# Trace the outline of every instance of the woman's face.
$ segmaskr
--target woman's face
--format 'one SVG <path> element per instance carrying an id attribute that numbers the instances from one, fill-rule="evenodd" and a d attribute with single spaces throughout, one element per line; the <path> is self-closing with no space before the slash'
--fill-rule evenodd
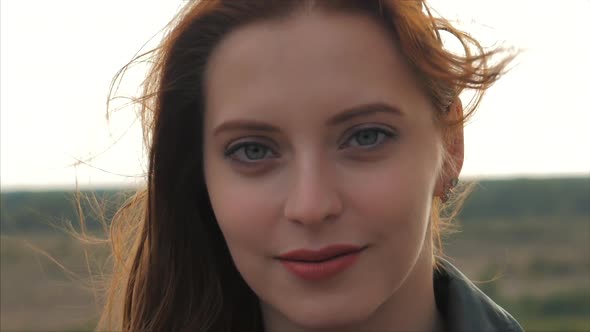
<path id="1" fill-rule="evenodd" d="M 206 77 L 205 148 L 205 177 L 213 209 L 237 269 L 260 299 L 265 320 L 308 327 L 342 326 L 366 321 L 389 303 L 410 301 L 424 293 L 420 280 L 431 280 L 431 251 L 428 227 L 430 207 L 442 161 L 442 142 L 433 120 L 433 110 L 388 34 L 369 18 L 348 14 L 315 13 L 301 13 L 285 20 L 256 23 L 239 29 L 226 37 L 211 56 Z M 347 259 L 333 259 L 331 263 L 293 264 L 300 275 L 293 272 L 276 257 L 296 249 L 316 250 L 333 244 L 351 244 L 365 249 Z"/>

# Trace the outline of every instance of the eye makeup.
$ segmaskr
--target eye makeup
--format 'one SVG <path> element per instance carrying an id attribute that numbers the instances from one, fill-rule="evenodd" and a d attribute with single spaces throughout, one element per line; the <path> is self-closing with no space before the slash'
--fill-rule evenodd
<path id="1" fill-rule="evenodd" d="M 338 145 L 338 150 L 347 150 L 351 153 L 360 155 L 378 150 L 399 137 L 398 131 L 392 127 L 382 124 L 369 123 L 355 126 L 345 131 Z M 243 137 L 232 142 L 226 147 L 223 153 L 224 158 L 236 163 L 247 166 L 254 166 L 262 164 L 281 157 L 278 146 L 271 138 L 260 136 L 254 136 L 250 137 Z"/>

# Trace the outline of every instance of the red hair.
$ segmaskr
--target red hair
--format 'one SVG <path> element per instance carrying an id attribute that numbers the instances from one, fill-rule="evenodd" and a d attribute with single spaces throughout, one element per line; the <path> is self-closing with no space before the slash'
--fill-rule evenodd
<path id="1" fill-rule="evenodd" d="M 435 117 L 444 131 L 462 125 L 475 110 L 485 91 L 501 76 L 512 57 L 502 49 L 484 50 L 476 40 L 466 33 L 458 30 L 447 20 L 433 16 L 424 1 L 369 0 L 208 0 L 189 2 L 171 24 L 169 32 L 157 48 L 136 58 L 118 73 L 113 84 L 133 62 L 149 59 L 153 64 L 143 85 L 143 96 L 139 99 L 145 144 L 149 152 L 149 169 L 147 175 L 147 187 L 129 200 L 118 212 L 111 224 L 111 241 L 115 264 L 103 314 L 98 328 L 102 330 L 149 331 L 248 331 L 263 330 L 258 300 L 235 268 L 213 214 L 203 178 L 202 157 L 203 74 L 211 52 L 228 33 L 247 24 L 270 19 L 280 19 L 302 8 L 353 12 L 369 15 L 391 32 L 392 42 L 397 44 L 427 93 L 436 111 Z M 476 97 L 457 121 L 447 124 L 444 115 L 465 89 L 473 90 Z M 448 219 L 438 218 L 444 204 L 437 198 L 433 198 L 432 225 L 435 247 L 440 251 L 440 231 Z M 449 33 L 460 41 L 465 53 L 459 56 L 445 49 L 440 36 L 440 32 Z"/>

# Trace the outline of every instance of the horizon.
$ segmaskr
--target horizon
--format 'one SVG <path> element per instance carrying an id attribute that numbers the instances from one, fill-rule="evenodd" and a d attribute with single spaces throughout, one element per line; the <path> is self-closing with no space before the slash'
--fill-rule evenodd
<path id="1" fill-rule="evenodd" d="M 1 186 L 0 193 L 44 192 L 59 192 L 82 191 L 113 191 L 136 190 L 145 187 L 145 183 L 137 185 L 126 184 L 122 183 L 101 183 L 90 185 L 70 185 L 66 184 L 62 185 L 50 185 L 46 186 L 32 185 L 23 185 Z M 479 176 L 461 176 L 459 181 L 465 181 L 478 183 L 484 181 L 514 181 L 529 180 L 533 181 L 537 180 L 541 181 L 552 180 L 563 180 L 590 179 L 590 174 L 584 173 L 574 174 L 570 173 L 568 174 L 549 174 L 529 175 L 525 174 L 489 176 L 477 177 Z"/>

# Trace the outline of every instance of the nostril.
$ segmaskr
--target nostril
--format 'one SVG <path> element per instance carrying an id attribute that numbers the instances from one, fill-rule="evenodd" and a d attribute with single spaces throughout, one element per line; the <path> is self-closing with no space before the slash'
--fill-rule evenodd
<path id="1" fill-rule="evenodd" d="M 342 203 L 338 197 L 334 194 L 321 196 L 315 195 L 301 198 L 291 197 L 286 203 L 284 210 L 284 214 L 287 219 L 302 224 L 313 224 L 330 222 L 338 219 L 342 212 Z"/>

